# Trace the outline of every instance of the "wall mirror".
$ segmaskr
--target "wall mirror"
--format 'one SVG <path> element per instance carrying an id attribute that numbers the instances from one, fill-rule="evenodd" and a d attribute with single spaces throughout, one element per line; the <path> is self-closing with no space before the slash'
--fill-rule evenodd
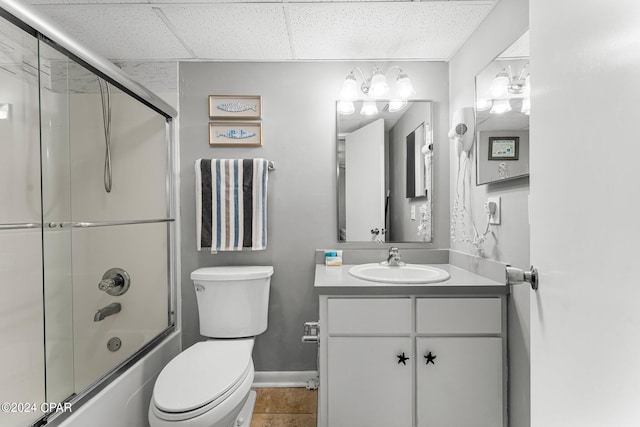
<path id="1" fill-rule="evenodd" d="M 379 101 L 355 101 L 347 111 L 351 114 L 344 114 L 339 101 L 336 105 L 337 126 L 338 242 L 432 242 L 432 161 L 433 157 L 432 102 L 423 100 L 401 102 Z M 377 112 L 367 114 L 367 107 Z"/>
<path id="2" fill-rule="evenodd" d="M 479 185 L 523 177 L 529 175 L 529 121 L 530 99 L 529 64 L 529 32 L 527 31 L 481 71 L 476 77 L 476 129 L 477 133 L 476 154 L 476 183 Z"/>

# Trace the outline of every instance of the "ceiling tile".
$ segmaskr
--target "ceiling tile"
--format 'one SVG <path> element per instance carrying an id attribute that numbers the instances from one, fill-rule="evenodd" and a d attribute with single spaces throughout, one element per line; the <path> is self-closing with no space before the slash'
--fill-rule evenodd
<path id="1" fill-rule="evenodd" d="M 151 7 L 142 5 L 106 5 L 41 5 L 35 7 L 55 22 L 75 39 L 107 58 L 114 60 L 188 59 L 193 57 L 171 32 Z"/>
<path id="2" fill-rule="evenodd" d="M 168 6 L 159 6 L 177 33 L 195 53 L 201 59 L 248 60 L 281 60 L 292 59 L 283 5 L 271 4 L 253 4 L 237 5 L 233 4 Z"/>
<path id="3" fill-rule="evenodd" d="M 80 6 L 84 5 L 101 4 L 130 4 L 151 3 L 147 0 L 28 0 L 28 3 L 35 5 L 73 5 Z"/>
<path id="4" fill-rule="evenodd" d="M 452 2 L 398 2 L 392 3 L 358 2 L 356 3 L 333 3 L 291 4 L 287 5 L 294 51 L 299 59 L 419 59 L 442 60 L 449 59 L 480 23 L 492 8 L 491 4 L 485 2 L 476 4 Z"/>
<path id="5" fill-rule="evenodd" d="M 530 57 L 530 42 L 529 31 L 526 31 L 523 35 L 519 37 L 516 41 L 498 56 L 499 59 L 526 58 Z"/>

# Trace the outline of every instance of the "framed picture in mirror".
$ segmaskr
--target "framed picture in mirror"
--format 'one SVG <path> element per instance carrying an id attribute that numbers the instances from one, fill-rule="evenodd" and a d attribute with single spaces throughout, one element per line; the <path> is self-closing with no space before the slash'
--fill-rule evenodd
<path id="1" fill-rule="evenodd" d="M 518 160 L 519 156 L 519 137 L 515 136 L 509 136 L 505 137 L 489 137 L 489 147 L 488 160 Z"/>

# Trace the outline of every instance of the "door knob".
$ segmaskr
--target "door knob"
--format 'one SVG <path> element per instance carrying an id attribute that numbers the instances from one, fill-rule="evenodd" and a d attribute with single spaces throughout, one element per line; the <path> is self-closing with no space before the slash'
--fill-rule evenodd
<path id="1" fill-rule="evenodd" d="M 423 357 L 426 359 L 426 363 L 424 364 L 428 365 L 430 363 L 435 365 L 435 362 L 434 362 L 437 356 L 432 354 L 432 352 L 430 351 Z"/>
<path id="2" fill-rule="evenodd" d="M 527 271 L 513 267 L 507 265 L 506 270 L 506 281 L 508 285 L 513 285 L 520 284 L 525 282 L 530 284 L 533 290 L 537 290 L 539 286 L 538 275 L 537 269 L 533 266 Z"/>
<path id="3" fill-rule="evenodd" d="M 402 354 L 397 355 L 398 359 L 398 364 L 402 363 L 402 364 L 406 366 L 406 361 L 410 359 L 409 357 L 405 356 L 405 354 L 403 351 Z"/>

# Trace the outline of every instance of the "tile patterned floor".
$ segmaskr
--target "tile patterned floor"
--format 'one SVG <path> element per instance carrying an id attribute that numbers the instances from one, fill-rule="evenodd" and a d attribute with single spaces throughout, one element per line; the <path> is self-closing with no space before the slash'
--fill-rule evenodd
<path id="1" fill-rule="evenodd" d="M 317 423 L 317 391 L 303 388 L 256 388 L 257 398 L 250 427 L 316 427 Z"/>

